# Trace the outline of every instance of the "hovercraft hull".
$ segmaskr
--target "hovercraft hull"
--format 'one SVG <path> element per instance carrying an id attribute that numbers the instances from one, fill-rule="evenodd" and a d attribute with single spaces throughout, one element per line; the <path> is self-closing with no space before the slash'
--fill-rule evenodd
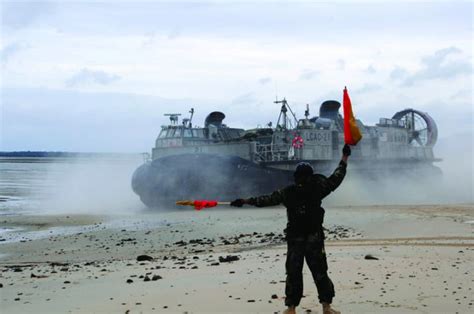
<path id="1" fill-rule="evenodd" d="M 261 166 L 238 157 L 234 156 L 203 154 L 183 154 L 163 157 L 144 164 L 135 171 L 132 178 L 132 187 L 135 193 L 139 195 L 143 203 L 151 208 L 169 207 L 173 205 L 176 200 L 187 199 L 214 199 L 222 201 L 232 200 L 236 198 L 270 193 L 277 189 L 281 188 L 292 182 L 293 172 Z"/>

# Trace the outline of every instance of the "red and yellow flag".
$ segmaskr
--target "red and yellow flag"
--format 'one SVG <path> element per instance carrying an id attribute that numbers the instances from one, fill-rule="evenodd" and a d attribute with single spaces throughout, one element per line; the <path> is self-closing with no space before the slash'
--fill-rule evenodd
<path id="1" fill-rule="evenodd" d="M 360 131 L 358 127 L 352 111 L 351 101 L 348 94 L 347 88 L 345 86 L 343 93 L 343 101 L 344 123 L 344 135 L 345 143 L 349 145 L 355 145 L 361 140 L 362 136 Z"/>

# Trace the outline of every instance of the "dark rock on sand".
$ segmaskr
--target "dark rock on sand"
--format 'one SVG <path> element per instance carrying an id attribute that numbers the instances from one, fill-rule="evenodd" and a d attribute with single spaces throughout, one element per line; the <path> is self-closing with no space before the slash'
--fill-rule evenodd
<path id="1" fill-rule="evenodd" d="M 153 257 L 146 255 L 140 255 L 138 256 L 137 257 L 137 261 L 152 261 L 153 259 Z"/>
<path id="2" fill-rule="evenodd" d="M 364 259 L 369 260 L 379 260 L 379 258 L 375 257 L 370 254 L 366 254 L 368 255 L 365 255 Z"/>
<path id="3" fill-rule="evenodd" d="M 226 262 L 238 261 L 240 258 L 238 256 L 234 255 L 228 255 L 225 257 L 220 256 L 219 258 L 219 262 L 223 263 Z"/>
<path id="4" fill-rule="evenodd" d="M 132 279 L 127 279 L 126 283 L 130 284 L 134 282 L 133 281 Z"/>
<path id="5" fill-rule="evenodd" d="M 156 281 L 157 280 L 162 279 L 162 277 L 158 275 L 154 275 L 152 278 L 152 281 Z"/>

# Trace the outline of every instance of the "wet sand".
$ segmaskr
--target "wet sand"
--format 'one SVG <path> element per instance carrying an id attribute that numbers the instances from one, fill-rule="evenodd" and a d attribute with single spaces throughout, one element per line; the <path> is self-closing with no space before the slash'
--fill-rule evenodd
<path id="1" fill-rule="evenodd" d="M 203 211 L 174 211 L 126 216 L 5 216 L 0 219 L 0 227 L 18 230 L 0 235 L 0 296 L 2 313 L 18 313 L 111 312 L 115 313 L 180 312 L 277 312 L 283 310 L 286 248 L 282 233 L 286 220 L 284 208 L 252 209 L 223 209 Z M 327 248 L 330 275 L 336 287 L 335 307 L 346 313 L 417 313 L 450 312 L 469 313 L 474 311 L 473 289 L 474 241 L 473 224 L 468 222 L 474 220 L 474 205 L 373 206 L 326 208 Z M 304 266 L 305 294 L 298 312 L 321 313 L 310 271 Z M 365 259 L 368 253 L 377 259 Z"/>

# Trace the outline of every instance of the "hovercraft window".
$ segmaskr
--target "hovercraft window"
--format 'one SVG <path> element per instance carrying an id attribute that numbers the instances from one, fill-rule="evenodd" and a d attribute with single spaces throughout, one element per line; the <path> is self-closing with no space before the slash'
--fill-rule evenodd
<path id="1" fill-rule="evenodd" d="M 166 137 L 167 133 L 167 130 L 165 129 L 161 131 L 159 135 L 159 138 L 163 138 Z"/>
<path id="2" fill-rule="evenodd" d="M 176 129 L 175 134 L 174 132 L 174 137 L 181 137 L 181 129 Z"/>
<path id="3" fill-rule="evenodd" d="M 184 129 L 184 137 L 188 137 L 186 138 L 192 137 L 192 133 L 190 129 Z"/>
<path id="4" fill-rule="evenodd" d="M 204 130 L 202 129 L 193 129 L 193 136 L 196 137 L 200 138 L 204 138 Z"/>

